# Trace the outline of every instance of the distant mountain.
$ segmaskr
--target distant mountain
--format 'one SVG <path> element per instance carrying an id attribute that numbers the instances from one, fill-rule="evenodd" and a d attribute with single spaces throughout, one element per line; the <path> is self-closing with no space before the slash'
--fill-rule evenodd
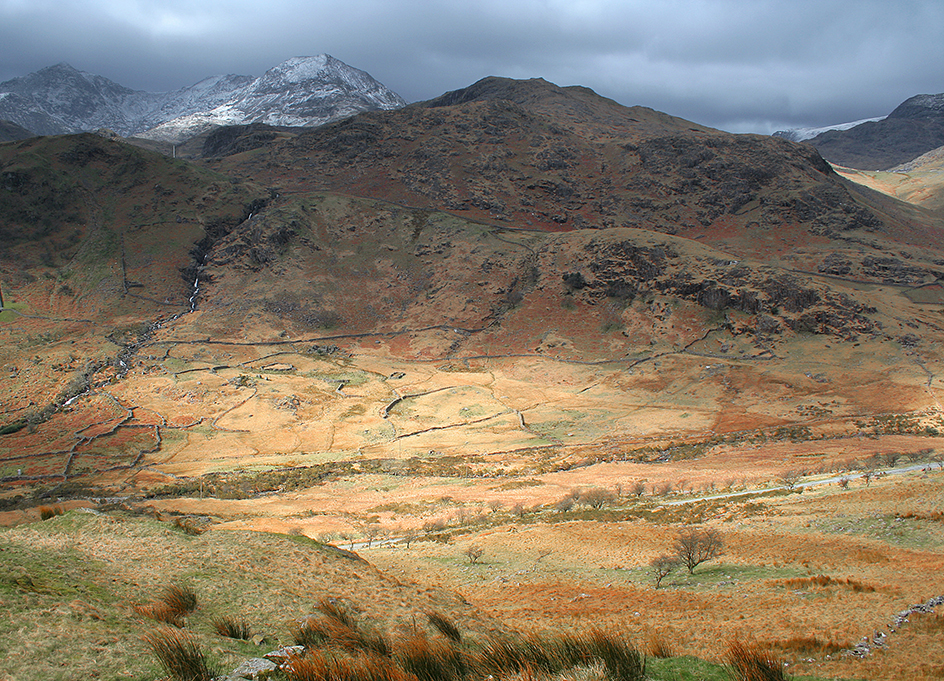
<path id="1" fill-rule="evenodd" d="M 865 122 L 845 130 L 841 129 L 829 130 L 807 139 L 827 160 L 835 164 L 863 170 L 884 170 L 912 160 L 923 154 L 944 144 L 944 93 L 933 95 L 917 95 L 905 101 L 884 119 Z"/>
<path id="2" fill-rule="evenodd" d="M 63 134 L 107 128 L 125 136 L 138 135 L 162 141 L 177 142 L 216 126 L 260 122 L 272 125 L 315 126 L 363 111 L 399 108 L 405 104 L 404 100 L 364 72 L 353 68 L 327 54 L 314 57 L 295 57 L 277 66 L 258 78 L 240 75 L 213 76 L 183 89 L 166 93 L 151 93 L 129 89 L 103 77 L 79 71 L 66 64 L 59 64 L 0 84 L 0 117 L 40 134 Z"/>
<path id="3" fill-rule="evenodd" d="M 166 142 L 185 139 L 215 126 L 260 123 L 268 125 L 310 127 L 345 118 L 360 112 L 397 109 L 405 105 L 406 101 L 363 71 L 355 69 L 328 55 L 314 57 L 298 57 L 285 61 L 239 90 L 231 99 L 212 109 L 195 111 L 167 121 L 141 136 Z"/>
<path id="4" fill-rule="evenodd" d="M 808 140 L 828 131 L 837 130 L 846 130 L 868 122 L 873 122 L 882 120 L 886 117 L 876 117 L 874 118 L 862 119 L 855 121 L 827 126 L 815 127 L 793 128 L 774 132 L 773 136 L 780 137 L 797 142 Z"/>

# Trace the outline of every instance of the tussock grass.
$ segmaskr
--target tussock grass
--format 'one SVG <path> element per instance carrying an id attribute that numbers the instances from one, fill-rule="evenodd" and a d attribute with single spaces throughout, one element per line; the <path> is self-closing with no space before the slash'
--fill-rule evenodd
<path id="1" fill-rule="evenodd" d="M 143 639 L 157 658 L 168 675 L 175 681 L 210 681 L 220 673 L 209 664 L 201 649 L 192 636 L 180 630 L 163 626 L 158 626 L 144 635 Z"/>
<path id="2" fill-rule="evenodd" d="M 183 618 L 194 611 L 197 606 L 197 597 L 193 589 L 187 586 L 173 584 L 166 586 L 160 598 L 150 603 L 139 606 L 135 606 L 134 610 L 141 615 L 157 621 L 177 627 L 183 627 Z"/>
<path id="3" fill-rule="evenodd" d="M 416 677 L 411 676 L 396 666 L 389 659 L 373 655 L 361 655 L 354 657 L 337 656 L 321 651 L 312 651 L 303 656 L 292 658 L 285 667 L 285 674 L 290 681 L 415 681 Z"/>
<path id="4" fill-rule="evenodd" d="M 806 656 L 813 655 L 834 655 L 844 650 L 854 647 L 850 642 L 837 642 L 833 640 L 823 640 L 815 636 L 795 636 L 788 639 L 779 640 L 772 643 L 772 646 L 784 651 L 798 654 Z"/>
<path id="5" fill-rule="evenodd" d="M 858 593 L 871 593 L 876 591 L 875 587 L 853 579 L 837 579 L 824 575 L 818 575 L 811 577 L 783 579 L 782 583 L 786 586 L 794 588 L 804 588 L 814 586 L 824 587 L 833 586 L 847 587 Z"/>
<path id="6" fill-rule="evenodd" d="M 355 619 L 351 613 L 345 609 L 337 599 L 324 598 L 318 603 L 317 610 L 327 618 L 337 623 L 350 628 L 355 628 L 357 624 Z"/>
<path id="7" fill-rule="evenodd" d="M 436 611 L 428 611 L 426 614 L 428 622 L 441 634 L 450 640 L 456 643 L 460 643 L 463 635 L 455 624 L 448 616 Z"/>
<path id="8" fill-rule="evenodd" d="M 211 623 L 213 627 L 219 635 L 238 640 L 249 640 L 252 636 L 251 628 L 247 623 L 232 616 L 220 616 L 213 619 Z"/>
<path id="9" fill-rule="evenodd" d="M 769 651 L 755 642 L 745 642 L 739 639 L 735 639 L 730 642 L 725 658 L 727 662 L 731 667 L 734 679 L 738 681 L 788 681 L 789 677 L 785 674 L 783 661 Z"/>
<path id="10" fill-rule="evenodd" d="M 473 656 L 472 665 L 480 675 L 504 678 L 507 674 L 530 673 L 554 674 L 580 666 L 587 666 L 596 663 L 602 666 L 608 681 L 639 681 L 645 678 L 646 661 L 643 655 L 620 636 L 600 631 L 592 631 L 581 635 L 535 636 L 489 639 Z"/>
<path id="11" fill-rule="evenodd" d="M 57 516 L 63 515 L 63 509 L 59 506 L 40 506 L 39 509 L 40 518 L 44 521 L 48 520 Z"/>
<path id="12" fill-rule="evenodd" d="M 912 626 L 915 631 L 921 633 L 944 634 L 944 615 L 931 613 L 916 613 L 909 618 Z"/>
<path id="13" fill-rule="evenodd" d="M 309 618 L 299 622 L 291 622 L 288 627 L 292 638 L 295 645 L 305 646 L 307 648 L 316 648 L 325 642 L 327 636 L 323 626 L 322 627 L 317 619 Z"/>
<path id="14" fill-rule="evenodd" d="M 335 599 L 323 599 L 316 608 L 323 617 L 309 617 L 304 620 L 290 624 L 289 628 L 296 645 L 304 645 L 307 649 L 327 645 L 343 651 L 369 653 L 385 657 L 391 655 L 391 645 L 386 636 L 369 626 L 359 623 L 350 612 Z"/>
<path id="15" fill-rule="evenodd" d="M 646 644 L 646 652 L 649 656 L 662 659 L 670 658 L 676 656 L 675 650 L 670 642 L 664 635 L 657 633 L 651 633 Z"/>
<path id="16" fill-rule="evenodd" d="M 449 643 L 441 640 L 431 640 L 421 635 L 417 635 L 398 642 L 394 655 L 395 660 L 402 670 L 422 681 L 451 681 L 463 678 L 468 664 L 463 654 Z"/>

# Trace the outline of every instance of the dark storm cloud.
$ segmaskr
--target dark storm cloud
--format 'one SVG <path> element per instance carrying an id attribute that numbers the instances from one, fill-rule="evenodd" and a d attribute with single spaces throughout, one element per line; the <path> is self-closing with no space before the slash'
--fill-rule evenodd
<path id="1" fill-rule="evenodd" d="M 755 1 L 481 0 L 477 3 L 405 1 L 195 0 L 0 0 L 0 79 L 4 80 L 62 61 L 134 88 L 155 91 L 175 89 L 220 72 L 258 75 L 290 56 L 328 53 L 370 73 L 409 100 L 427 99 L 493 74 L 518 78 L 541 77 L 561 85 L 581 84 L 627 105 L 640 104 L 723 129 L 767 132 L 786 126 L 830 124 L 885 114 L 911 94 L 944 92 L 944 4 L 938 0 L 881 0 Z"/>

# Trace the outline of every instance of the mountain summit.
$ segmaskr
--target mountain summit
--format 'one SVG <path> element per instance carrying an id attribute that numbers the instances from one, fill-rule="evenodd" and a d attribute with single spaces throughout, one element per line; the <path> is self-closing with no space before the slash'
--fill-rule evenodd
<path id="1" fill-rule="evenodd" d="M 11 121 L 39 134 L 60 134 L 110 128 L 125 136 L 139 135 L 158 140 L 176 142 L 215 126 L 263 122 L 273 125 L 316 126 L 364 111 L 394 109 L 406 105 L 404 100 L 363 71 L 353 68 L 329 55 L 324 54 L 312 57 L 293 57 L 256 78 L 243 75 L 212 76 L 189 87 L 166 93 L 151 93 L 129 89 L 103 77 L 79 71 L 67 64 L 59 64 L 0 84 L 0 118 Z"/>

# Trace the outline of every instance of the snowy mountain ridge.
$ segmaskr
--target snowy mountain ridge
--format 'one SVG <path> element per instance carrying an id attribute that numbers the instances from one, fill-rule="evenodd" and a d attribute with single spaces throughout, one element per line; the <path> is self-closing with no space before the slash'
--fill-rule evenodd
<path id="1" fill-rule="evenodd" d="M 825 132 L 833 130 L 847 130 L 867 122 L 874 122 L 882 120 L 887 117 L 883 116 L 882 117 L 868 118 L 850 122 L 821 127 L 817 127 L 795 128 L 774 132 L 773 136 L 781 137 L 795 142 L 799 142 L 811 139 Z"/>
<path id="2" fill-rule="evenodd" d="M 151 93 L 129 89 L 100 76 L 79 71 L 66 64 L 59 64 L 0 84 L 0 118 L 12 121 L 38 134 L 61 134 L 109 128 L 125 136 L 139 136 L 176 143 L 215 126 L 263 122 L 271 125 L 316 126 L 364 111 L 401 108 L 406 101 L 364 72 L 349 66 L 329 55 L 323 54 L 313 57 L 294 57 L 274 67 L 258 78 L 241 75 L 211 76 L 191 86 L 167 93 Z"/>

